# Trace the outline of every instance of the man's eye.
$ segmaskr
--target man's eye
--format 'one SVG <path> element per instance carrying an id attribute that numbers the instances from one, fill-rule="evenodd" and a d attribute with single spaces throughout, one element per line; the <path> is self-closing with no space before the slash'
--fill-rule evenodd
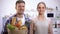
<path id="1" fill-rule="evenodd" d="M 20 7 L 22 6 L 17 6 Z"/>
<path id="2" fill-rule="evenodd" d="M 24 7 L 23 5 L 22 7 Z"/>

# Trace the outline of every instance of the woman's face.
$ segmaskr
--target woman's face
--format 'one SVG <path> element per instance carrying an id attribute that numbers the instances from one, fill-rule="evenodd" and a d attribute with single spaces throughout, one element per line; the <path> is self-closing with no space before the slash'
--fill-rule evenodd
<path id="1" fill-rule="evenodd" d="M 44 14 L 46 8 L 44 4 L 39 4 L 37 8 L 37 9 L 39 13 L 40 14 Z"/>

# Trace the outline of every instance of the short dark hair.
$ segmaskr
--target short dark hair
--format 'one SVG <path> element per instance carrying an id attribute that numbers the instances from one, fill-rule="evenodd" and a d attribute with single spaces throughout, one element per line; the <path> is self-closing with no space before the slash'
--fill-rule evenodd
<path id="1" fill-rule="evenodd" d="M 21 0 L 17 0 L 16 2 L 16 6 L 18 3 L 24 3 L 25 5 L 25 1 Z"/>
<path id="2" fill-rule="evenodd" d="M 37 6 L 38 8 L 39 4 L 43 4 L 45 7 L 46 9 L 46 4 L 43 2 L 39 2 Z"/>

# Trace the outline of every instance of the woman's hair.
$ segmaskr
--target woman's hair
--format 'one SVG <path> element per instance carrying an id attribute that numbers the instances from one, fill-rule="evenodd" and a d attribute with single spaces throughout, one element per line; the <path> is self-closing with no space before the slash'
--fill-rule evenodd
<path id="1" fill-rule="evenodd" d="M 37 9 L 39 5 L 42 4 L 45 6 L 46 9 L 46 4 L 43 2 L 39 2 L 37 6 Z"/>

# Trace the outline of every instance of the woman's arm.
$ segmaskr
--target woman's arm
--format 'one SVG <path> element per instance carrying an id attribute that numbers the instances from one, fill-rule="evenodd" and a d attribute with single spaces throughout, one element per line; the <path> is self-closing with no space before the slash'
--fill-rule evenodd
<path id="1" fill-rule="evenodd" d="M 30 26 L 30 34 L 33 34 L 33 23 L 31 23 Z"/>
<path id="2" fill-rule="evenodd" d="M 53 34 L 52 23 L 51 22 L 49 23 L 48 34 Z"/>
<path id="3" fill-rule="evenodd" d="M 36 30 L 35 26 L 34 21 L 32 21 L 30 25 L 30 34 L 35 34 L 35 28 Z"/>

